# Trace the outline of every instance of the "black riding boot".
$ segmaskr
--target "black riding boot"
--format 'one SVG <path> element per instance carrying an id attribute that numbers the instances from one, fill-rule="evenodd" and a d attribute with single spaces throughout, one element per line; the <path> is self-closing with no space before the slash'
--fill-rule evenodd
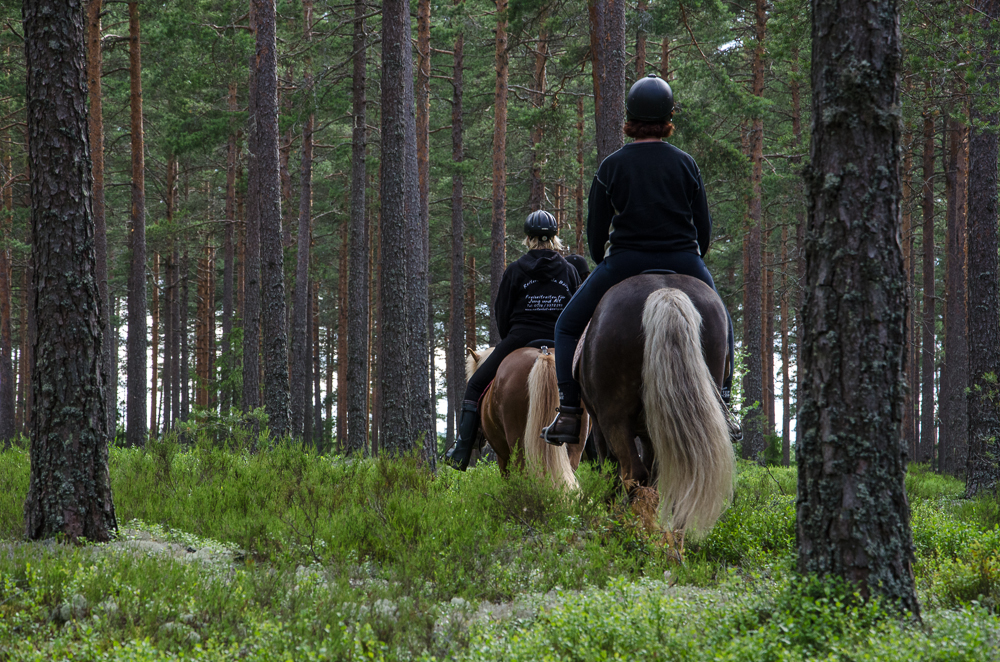
<path id="1" fill-rule="evenodd" d="M 455 469 L 462 471 L 466 470 L 470 461 L 479 426 L 478 403 L 469 399 L 462 402 L 462 411 L 459 423 L 458 434 L 458 439 L 455 445 L 446 455 L 446 462 Z"/>

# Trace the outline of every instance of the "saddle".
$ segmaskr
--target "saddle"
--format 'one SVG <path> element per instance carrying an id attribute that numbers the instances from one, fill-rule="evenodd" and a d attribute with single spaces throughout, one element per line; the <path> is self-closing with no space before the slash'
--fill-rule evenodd
<path id="1" fill-rule="evenodd" d="M 524 347 L 528 348 L 532 348 L 540 350 L 546 349 L 553 352 L 555 343 L 554 340 L 548 339 L 536 339 L 526 344 Z M 492 387 L 493 381 L 491 380 L 484 390 L 479 399 L 477 404 L 481 405 L 486 395 Z"/>

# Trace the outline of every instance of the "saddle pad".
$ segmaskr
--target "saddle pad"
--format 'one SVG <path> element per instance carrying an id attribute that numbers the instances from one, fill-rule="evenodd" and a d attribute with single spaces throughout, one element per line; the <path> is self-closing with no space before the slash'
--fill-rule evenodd
<path id="1" fill-rule="evenodd" d="M 574 379 L 579 380 L 578 372 L 578 368 L 581 357 L 584 344 L 589 327 L 590 322 L 589 321 L 577 343 L 573 358 L 572 373 Z"/>

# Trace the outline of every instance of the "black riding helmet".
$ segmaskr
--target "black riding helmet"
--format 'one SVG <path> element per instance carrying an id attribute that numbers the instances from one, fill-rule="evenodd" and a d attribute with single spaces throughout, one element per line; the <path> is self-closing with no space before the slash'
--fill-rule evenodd
<path id="1" fill-rule="evenodd" d="M 542 210 L 537 210 L 528 215 L 524 223 L 524 233 L 529 237 L 537 237 L 546 242 L 557 235 L 558 231 L 558 224 L 554 216 L 549 212 Z"/>
<path id="2" fill-rule="evenodd" d="M 626 116 L 629 121 L 634 120 L 651 123 L 664 123 L 670 120 L 673 109 L 673 97 L 671 88 L 663 79 L 652 73 L 632 85 L 626 100 Z"/>

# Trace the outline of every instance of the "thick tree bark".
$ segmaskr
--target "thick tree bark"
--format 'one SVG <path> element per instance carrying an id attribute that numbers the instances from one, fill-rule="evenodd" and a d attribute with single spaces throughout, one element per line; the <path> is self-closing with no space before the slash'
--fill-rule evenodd
<path id="1" fill-rule="evenodd" d="M 345 384 L 338 384 L 338 390 L 347 389 L 346 435 L 338 440 L 345 454 L 363 453 L 367 445 L 369 418 L 368 390 L 369 386 L 370 281 L 369 244 L 369 232 L 366 210 L 366 97 L 365 93 L 367 56 L 364 17 L 366 11 L 364 0 L 355 0 L 354 11 L 352 98 L 353 127 L 351 165 L 350 244 L 349 268 L 347 356 L 338 356 L 338 361 L 347 361 L 347 379 Z M 338 422 L 346 412 L 337 410 Z"/>
<path id="2" fill-rule="evenodd" d="M 392 454 L 401 454 L 413 448 L 415 437 L 411 408 L 419 405 L 414 401 L 409 328 L 411 309 L 407 300 L 412 290 L 408 278 L 416 279 L 417 275 L 409 273 L 412 263 L 409 253 L 421 250 L 409 244 L 413 238 L 410 230 L 416 222 L 410 217 L 418 211 L 410 196 L 409 178 L 417 174 L 406 172 L 410 164 L 407 147 L 408 138 L 415 135 L 415 120 L 412 110 L 412 57 L 410 38 L 409 3 L 402 0 L 386 0 L 383 4 L 382 83 L 381 201 L 379 281 L 380 303 L 379 341 L 379 395 L 382 411 L 380 447 Z"/>
<path id="3" fill-rule="evenodd" d="M 101 301 L 101 322 L 103 331 L 102 366 L 108 391 L 106 395 L 106 410 L 108 417 L 108 429 L 113 436 L 116 425 L 117 413 L 117 393 L 112 387 L 116 386 L 117 359 L 113 347 L 113 330 L 110 323 L 110 306 L 108 263 L 108 252 L 105 207 L 104 162 L 104 141 L 102 99 L 102 86 L 101 15 L 104 0 L 90 0 L 87 4 L 87 72 L 89 111 L 89 136 L 91 152 L 93 181 L 92 200 L 95 228 L 96 275 Z"/>
<path id="4" fill-rule="evenodd" d="M 898 6 L 894 0 L 813 0 L 812 60 L 813 118 L 811 162 L 806 174 L 809 191 L 805 297 L 803 313 L 804 342 L 800 428 L 797 521 L 800 572 L 839 576 L 856 585 L 864 598 L 878 593 L 902 610 L 920 616 L 911 567 L 914 553 L 904 481 L 906 452 L 901 442 L 906 296 L 899 232 L 900 215 L 899 140 L 899 71 L 901 56 Z"/>
<path id="5" fill-rule="evenodd" d="M 494 101 L 494 126 L 492 162 L 493 170 L 490 270 L 490 310 L 493 311 L 503 274 L 506 267 L 506 177 L 507 104 L 509 77 L 508 66 L 509 56 L 508 51 L 507 18 L 508 0 L 496 0 L 497 20 L 495 40 L 495 59 L 496 81 Z M 500 339 L 497 325 L 491 313 L 489 341 L 494 346 Z"/>
<path id="6" fill-rule="evenodd" d="M 1000 373 L 1000 299 L 998 273 L 997 173 L 998 161 L 998 141 L 996 132 L 1000 126 L 1000 117 L 993 108 L 981 109 L 977 100 L 972 109 L 973 127 L 985 125 L 986 129 L 973 128 L 969 148 L 968 244 L 969 352 L 969 374 L 971 385 L 968 402 L 970 452 L 967 473 L 967 495 L 972 496 L 986 490 L 995 490 L 1000 479 L 996 458 L 1000 456 L 1000 394 L 996 378 Z M 996 53 L 997 39 L 995 31 L 989 31 L 989 23 L 1000 18 L 1000 0 L 978 0 L 975 7 L 983 13 L 982 25 L 987 39 L 978 65 L 983 75 L 987 99 L 995 100 L 1000 77 L 997 72 L 998 60 Z"/>
<path id="7" fill-rule="evenodd" d="M 760 407 L 747 409 L 743 416 L 744 437 L 741 450 L 745 459 L 756 459 L 765 448 L 764 429 L 767 419 L 767 410 L 765 406 L 764 373 L 767 361 L 763 351 L 753 351 L 764 346 L 763 293 L 763 239 L 762 216 L 763 146 L 763 119 L 759 114 L 752 118 L 747 141 L 747 153 L 751 166 L 751 191 L 748 200 L 747 218 L 748 230 L 743 242 L 745 272 L 743 313 L 744 323 L 743 345 L 748 348 L 743 385 L 744 402 L 752 407 L 756 403 L 760 403 Z M 766 4 L 764 0 L 756 0 L 754 16 L 755 35 L 752 62 L 751 95 L 763 97 L 765 68 Z"/>
<path id="8" fill-rule="evenodd" d="M 454 420 L 459 410 L 459 401 L 465 389 L 465 374 L 464 370 L 465 344 L 464 274 L 465 270 L 464 229 L 464 182 L 462 170 L 464 159 L 464 107 L 464 34 L 460 32 L 456 35 L 453 51 L 453 64 L 452 81 L 453 91 L 452 114 L 452 160 L 454 167 L 452 177 L 451 218 L 451 279 L 449 310 L 450 324 L 448 338 L 449 407 L 448 446 L 454 440 Z"/>
<path id="9" fill-rule="evenodd" d="M 140 33 L 138 3 L 128 3 L 130 31 L 129 43 L 130 77 L 132 192 L 128 239 L 131 258 L 128 280 L 128 338 L 127 361 L 127 416 L 126 443 L 131 446 L 143 446 L 146 440 L 147 321 L 144 169 Z"/>
<path id="10" fill-rule="evenodd" d="M 588 0 L 595 109 L 595 117 L 597 152 L 597 160 L 600 164 L 608 156 L 622 147 L 626 88 L 626 63 L 625 0 Z"/>
<path id="11" fill-rule="evenodd" d="M 290 405 L 283 256 L 279 151 L 276 34 L 276 12 L 274 0 L 252 0 L 256 11 L 256 51 L 252 72 L 255 87 L 254 94 L 253 121 L 255 157 L 251 164 L 256 164 L 260 233 L 262 345 L 264 364 L 264 405 L 271 434 L 280 437 L 290 433 Z"/>
<path id="12" fill-rule="evenodd" d="M 922 275 L 923 299 L 922 338 L 922 391 L 921 395 L 920 440 L 915 459 L 918 463 L 932 461 L 935 441 L 935 405 L 934 401 L 935 351 L 935 309 L 936 303 L 935 284 L 934 227 L 934 142 L 935 122 L 932 114 L 928 111 L 924 116 L 923 175 L 923 250 Z"/>
<path id="13" fill-rule="evenodd" d="M 939 441 L 939 471 L 952 474 L 964 472 L 968 459 L 967 430 L 968 426 L 966 394 L 969 362 L 967 336 L 966 265 L 966 237 L 967 127 L 954 119 L 946 118 L 947 163 L 946 176 L 947 221 L 946 240 L 946 279 L 944 361 L 942 368 L 939 413 L 941 421 L 941 433 Z"/>
<path id="14" fill-rule="evenodd" d="M 27 119 L 31 201 L 32 257 L 37 272 L 31 297 L 37 323 L 32 373 L 34 412 L 32 423 L 30 483 L 24 510 L 26 536 L 32 540 L 63 535 L 72 540 L 108 541 L 117 527 L 108 469 L 108 433 L 104 381 L 101 306 L 96 273 L 87 116 L 83 4 L 72 0 L 27 0 L 22 4 L 27 77 Z"/>

